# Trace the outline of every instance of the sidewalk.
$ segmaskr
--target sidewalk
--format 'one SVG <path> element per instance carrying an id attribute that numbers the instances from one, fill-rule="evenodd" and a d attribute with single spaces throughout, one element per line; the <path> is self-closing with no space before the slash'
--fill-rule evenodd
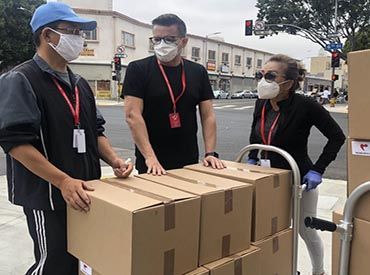
<path id="1" fill-rule="evenodd" d="M 28 234 L 25 219 L 21 208 L 10 204 L 7 200 L 7 195 L 6 180 L 5 176 L 0 176 L 0 268 L 0 274 L 16 275 L 24 274 L 28 267 L 33 264 L 33 246 L 30 238 Z M 333 210 L 343 208 L 345 202 L 346 186 L 346 181 L 324 179 L 320 187 L 320 194 L 318 208 L 318 217 L 331 220 L 331 214 Z M 299 261 L 298 266 L 302 275 L 310 275 L 310 260 L 304 244 L 300 239 L 299 248 Z M 325 266 L 327 274 L 331 274 L 331 233 L 323 232 L 319 232 L 324 241 L 325 249 Z M 103 176 L 108 177 L 113 175 L 112 171 L 110 167 L 103 167 Z"/>
<path id="2" fill-rule="evenodd" d="M 327 104 L 323 106 L 330 112 L 339 113 L 348 113 L 348 104 L 336 104 L 335 107 L 330 107 L 329 104 Z"/>
<path id="3" fill-rule="evenodd" d="M 109 106 L 124 106 L 124 101 L 121 99 L 117 100 L 107 99 L 96 99 L 96 105 L 100 107 Z M 329 112 L 340 113 L 348 113 L 348 105 L 346 104 L 336 104 L 335 107 L 330 107 L 329 104 L 324 105 L 324 106 Z"/>

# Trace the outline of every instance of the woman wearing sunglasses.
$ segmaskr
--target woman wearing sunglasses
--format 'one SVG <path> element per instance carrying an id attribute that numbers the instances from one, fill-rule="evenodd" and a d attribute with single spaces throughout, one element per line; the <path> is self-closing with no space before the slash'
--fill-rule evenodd
<path id="1" fill-rule="evenodd" d="M 308 216 L 316 216 L 319 191 L 316 187 L 322 182 L 322 176 L 326 168 L 336 157 L 338 152 L 345 141 L 345 137 L 340 127 L 327 111 L 320 104 L 308 97 L 294 93 L 300 86 L 300 82 L 304 80 L 305 71 L 300 63 L 290 57 L 278 54 L 271 57 L 264 66 L 262 70 L 256 73 L 258 84 L 257 90 L 259 99 L 256 101 L 250 139 L 251 144 L 263 144 L 276 146 L 288 152 L 297 162 L 302 178 L 302 184 L 307 184 L 307 189 L 303 195 L 301 207 L 300 235 L 305 242 L 309 252 L 313 268 L 313 275 L 325 275 L 323 263 L 324 254 L 322 241 L 318 234 L 315 230 L 306 228 L 304 224 L 304 218 Z M 256 165 L 259 161 L 262 166 L 269 166 L 279 168 L 290 169 L 289 165 L 280 155 L 270 152 L 263 152 L 259 157 L 257 151 L 252 151 L 249 156 L 248 163 Z M 314 126 L 328 139 L 319 158 L 314 162 L 309 158 L 307 146 L 310 130 Z"/>

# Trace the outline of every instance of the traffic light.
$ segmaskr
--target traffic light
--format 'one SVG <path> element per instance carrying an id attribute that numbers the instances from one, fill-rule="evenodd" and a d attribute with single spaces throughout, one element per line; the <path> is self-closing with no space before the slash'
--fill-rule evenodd
<path id="1" fill-rule="evenodd" d="M 246 36 L 250 36 L 253 35 L 253 20 L 246 20 L 245 23 L 245 34 Z"/>
<path id="2" fill-rule="evenodd" d="M 332 77 L 332 81 L 335 81 L 339 79 L 339 75 L 337 74 L 333 74 Z"/>
<path id="3" fill-rule="evenodd" d="M 337 51 L 333 51 L 335 52 L 332 52 L 331 65 L 332 68 L 339 67 L 340 67 L 340 56 L 338 52 Z"/>
<path id="4" fill-rule="evenodd" d="M 114 67 L 115 71 L 121 71 L 122 66 L 121 65 L 121 58 L 116 56 L 115 58 L 114 56 Z"/>

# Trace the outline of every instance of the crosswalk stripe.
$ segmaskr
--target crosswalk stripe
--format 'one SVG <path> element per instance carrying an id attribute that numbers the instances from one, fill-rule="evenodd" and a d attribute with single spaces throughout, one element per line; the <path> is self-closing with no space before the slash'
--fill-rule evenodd
<path id="1" fill-rule="evenodd" d="M 242 110 L 254 108 L 254 106 L 243 106 L 245 107 L 233 108 L 236 110 Z"/>
<path id="2" fill-rule="evenodd" d="M 236 105 L 223 105 L 225 106 L 220 106 L 214 107 L 214 109 L 218 109 L 231 108 L 236 107 Z"/>

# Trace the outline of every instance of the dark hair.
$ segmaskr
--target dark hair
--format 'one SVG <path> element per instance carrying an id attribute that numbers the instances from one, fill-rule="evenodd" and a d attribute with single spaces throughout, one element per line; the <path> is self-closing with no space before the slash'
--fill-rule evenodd
<path id="1" fill-rule="evenodd" d="M 43 29 L 48 28 L 54 29 L 58 27 L 58 25 L 63 21 L 57 20 L 59 21 L 55 21 L 40 27 L 33 33 L 33 42 L 37 49 L 37 47 L 39 47 L 41 42 L 40 39 L 41 31 L 42 33 Z"/>
<path id="2" fill-rule="evenodd" d="M 187 32 L 186 27 L 186 26 L 183 20 L 178 17 L 177 15 L 173 14 L 163 14 L 156 18 L 152 21 L 152 25 L 169 26 L 176 25 L 178 29 L 180 36 L 185 37 Z"/>
<path id="3" fill-rule="evenodd" d="M 290 93 L 293 93 L 300 88 L 300 82 L 304 81 L 306 71 L 301 63 L 290 57 L 286 55 L 280 54 L 276 54 L 278 55 L 274 55 L 266 62 L 277 62 L 283 64 L 285 67 L 285 75 L 287 80 L 293 80 L 294 82 L 290 90 Z"/>

